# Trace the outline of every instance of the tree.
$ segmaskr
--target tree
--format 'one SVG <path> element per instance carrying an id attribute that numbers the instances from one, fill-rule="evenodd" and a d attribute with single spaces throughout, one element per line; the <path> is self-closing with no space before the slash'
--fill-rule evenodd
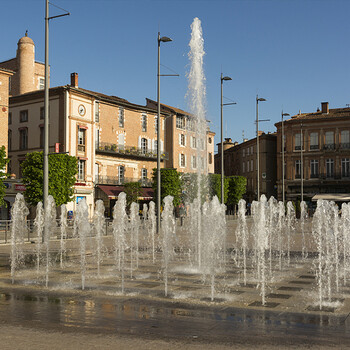
<path id="1" fill-rule="evenodd" d="M 176 169 L 170 168 L 165 169 L 161 169 L 161 203 L 165 197 L 169 195 L 173 196 L 173 203 L 176 208 L 181 202 L 181 190 L 182 192 L 180 173 Z M 153 178 L 153 188 L 157 197 L 157 169 L 153 169 L 152 180 Z"/>
<path id="2" fill-rule="evenodd" d="M 4 199 L 3 199 L 5 195 L 5 187 L 3 183 L 3 179 L 8 175 L 5 172 L 5 170 L 6 166 L 9 161 L 9 160 L 6 156 L 6 151 L 5 146 L 1 146 L 0 149 L 0 174 L 1 172 L 0 181 L 0 206 L 4 205 L 5 203 Z"/>
<path id="3" fill-rule="evenodd" d="M 52 195 L 55 200 L 57 206 L 68 203 L 73 200 L 73 187 L 76 181 L 75 175 L 77 174 L 77 158 L 66 154 L 51 154 L 49 157 L 49 195 Z M 25 160 L 20 167 L 22 167 L 23 181 L 26 186 L 25 197 L 26 201 L 32 205 L 34 205 L 43 200 L 43 152 L 33 152 L 27 154 Z"/>
<path id="4" fill-rule="evenodd" d="M 181 177 L 182 185 L 182 203 L 193 203 L 194 199 L 198 197 L 198 179 L 199 177 L 197 173 L 183 173 Z M 205 174 L 200 174 L 200 189 L 201 203 L 203 204 L 208 198 L 212 196 L 212 192 L 209 185 L 210 181 L 209 180 L 209 176 Z"/>
<path id="5" fill-rule="evenodd" d="M 126 194 L 126 199 L 127 207 L 129 208 L 132 202 L 133 204 L 133 202 L 137 203 L 139 198 L 141 194 L 141 184 L 138 182 L 130 182 L 124 184 L 124 191 Z"/>
<path id="6" fill-rule="evenodd" d="M 246 188 L 247 180 L 245 177 L 241 176 L 231 176 L 229 177 L 228 178 L 228 197 L 227 204 L 230 205 L 237 205 L 239 201 L 243 196 L 246 192 Z"/>
<path id="7" fill-rule="evenodd" d="M 211 197 L 217 196 L 220 202 L 221 202 L 221 174 L 210 174 L 209 179 L 209 184 L 211 193 Z M 224 177 L 224 203 L 226 203 L 228 198 L 228 194 L 229 182 L 227 177 Z"/>

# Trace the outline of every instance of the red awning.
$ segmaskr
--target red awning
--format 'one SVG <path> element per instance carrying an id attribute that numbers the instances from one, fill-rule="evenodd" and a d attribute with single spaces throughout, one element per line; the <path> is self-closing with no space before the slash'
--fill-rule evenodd
<path id="1" fill-rule="evenodd" d="M 116 199 L 120 193 L 124 191 L 124 186 L 120 186 L 102 185 L 98 185 L 98 189 L 99 188 L 111 199 Z M 152 200 L 154 196 L 154 190 L 151 188 L 143 188 L 145 187 L 141 188 L 141 194 L 139 198 L 137 199 L 142 200 Z"/>

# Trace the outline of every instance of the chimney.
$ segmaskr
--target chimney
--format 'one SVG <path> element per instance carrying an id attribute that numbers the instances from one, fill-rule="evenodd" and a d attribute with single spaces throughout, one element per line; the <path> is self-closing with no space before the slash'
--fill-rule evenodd
<path id="1" fill-rule="evenodd" d="M 327 114 L 329 113 L 329 103 L 327 102 L 322 102 L 321 105 L 322 113 Z"/>
<path id="2" fill-rule="evenodd" d="M 71 83 L 70 85 L 74 87 L 78 88 L 78 73 L 74 73 L 76 72 L 72 73 L 71 74 Z"/>

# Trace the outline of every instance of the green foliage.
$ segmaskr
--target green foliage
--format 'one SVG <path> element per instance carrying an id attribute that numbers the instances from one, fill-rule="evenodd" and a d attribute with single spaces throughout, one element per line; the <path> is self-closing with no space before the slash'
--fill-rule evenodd
<path id="1" fill-rule="evenodd" d="M 237 205 L 239 201 L 243 196 L 246 192 L 246 188 L 247 180 L 245 177 L 241 176 L 230 176 L 232 177 L 228 177 L 228 197 L 227 204 L 230 205 Z"/>
<path id="2" fill-rule="evenodd" d="M 214 197 L 216 195 L 221 203 L 221 174 L 210 174 L 209 177 L 210 197 Z M 224 203 L 227 203 L 228 198 L 229 180 L 226 176 L 224 179 Z"/>
<path id="3" fill-rule="evenodd" d="M 3 199 L 5 195 L 5 187 L 3 183 L 4 178 L 8 175 L 5 172 L 5 168 L 10 159 L 6 158 L 6 151 L 5 146 L 1 146 L 0 149 L 0 174 L 1 172 L 0 181 L 0 206 L 4 204 L 5 204 L 4 199 Z"/>
<path id="4" fill-rule="evenodd" d="M 198 173 L 185 173 L 181 175 L 182 187 L 182 203 L 193 203 L 194 199 L 198 197 Z M 208 175 L 203 175 L 203 173 L 200 177 L 200 187 L 201 203 L 203 204 L 211 195 L 211 190 L 208 184 Z"/>
<path id="5" fill-rule="evenodd" d="M 67 203 L 73 199 L 73 187 L 76 181 L 75 175 L 77 174 L 77 158 L 66 154 L 51 154 L 49 157 L 49 195 L 52 195 L 55 200 L 57 206 Z M 26 186 L 26 190 L 24 194 L 27 202 L 34 205 L 43 200 L 43 152 L 35 152 L 31 153 L 28 153 L 25 160 L 22 164 L 23 181 Z"/>
<path id="6" fill-rule="evenodd" d="M 178 173 L 176 169 L 169 168 L 165 169 L 161 169 L 161 203 L 166 196 L 170 195 L 174 197 L 173 201 L 174 207 L 178 206 L 181 202 L 181 198 L 182 184 L 179 171 Z M 157 197 L 157 169 L 153 169 L 153 175 L 152 173 L 153 183 L 153 188 Z"/>
<path id="7" fill-rule="evenodd" d="M 126 194 L 126 199 L 127 207 L 129 208 L 132 202 L 138 203 L 138 197 L 140 197 L 141 193 L 141 184 L 138 182 L 130 182 L 124 184 L 124 191 Z"/>

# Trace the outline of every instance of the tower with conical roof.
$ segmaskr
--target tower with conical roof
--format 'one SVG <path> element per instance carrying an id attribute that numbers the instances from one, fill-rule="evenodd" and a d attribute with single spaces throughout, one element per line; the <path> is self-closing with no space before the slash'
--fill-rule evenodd
<path id="1" fill-rule="evenodd" d="M 35 61 L 35 45 L 33 40 L 28 35 L 28 30 L 22 38 L 20 38 L 17 44 L 17 50 L 16 57 L 2 62 L 0 62 L 0 68 L 11 70 L 15 72 L 11 78 L 10 87 L 10 95 L 13 96 L 18 95 L 37 90 L 44 89 L 45 75 L 45 67 L 43 63 Z"/>

